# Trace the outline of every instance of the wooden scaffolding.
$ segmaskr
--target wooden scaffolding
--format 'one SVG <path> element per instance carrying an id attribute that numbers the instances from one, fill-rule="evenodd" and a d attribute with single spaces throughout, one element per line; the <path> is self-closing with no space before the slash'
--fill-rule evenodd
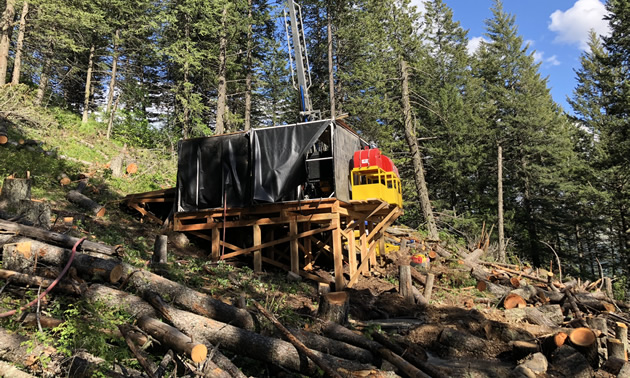
<path id="1" fill-rule="evenodd" d="M 352 287 L 362 275 L 368 275 L 376 261 L 376 250 L 385 251 L 384 231 L 404 212 L 400 208 L 378 199 L 345 202 L 334 198 L 330 198 L 257 205 L 244 208 L 217 208 L 191 212 L 180 212 L 173 215 L 172 230 L 180 232 L 186 232 L 211 242 L 211 258 L 215 261 L 246 255 L 252 255 L 254 271 L 262 271 L 262 263 L 273 265 L 314 280 L 329 283 L 324 279 L 309 272 L 319 258 L 324 255 L 332 257 L 334 268 L 334 281 L 336 290 Z M 170 190 L 131 195 L 126 197 L 127 204 L 147 217 L 146 204 L 172 201 Z M 225 235 L 229 231 L 239 236 L 237 242 L 229 243 Z M 344 279 L 344 271 L 348 274 L 349 280 Z"/>

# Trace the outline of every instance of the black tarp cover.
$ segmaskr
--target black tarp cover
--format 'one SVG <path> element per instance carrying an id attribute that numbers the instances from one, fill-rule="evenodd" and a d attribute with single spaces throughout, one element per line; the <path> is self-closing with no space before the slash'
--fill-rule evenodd
<path id="1" fill-rule="evenodd" d="M 177 212 L 223 207 L 223 201 L 226 197 L 228 207 L 245 207 L 257 203 L 270 203 L 295 199 L 297 186 L 306 180 L 306 170 L 305 157 L 310 148 L 332 122 L 330 119 L 293 125 L 254 129 L 246 132 L 185 140 L 180 141 L 177 182 Z"/>

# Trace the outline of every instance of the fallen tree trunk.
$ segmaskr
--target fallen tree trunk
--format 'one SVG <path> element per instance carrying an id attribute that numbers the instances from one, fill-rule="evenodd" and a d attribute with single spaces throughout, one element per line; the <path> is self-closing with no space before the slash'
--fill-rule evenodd
<path id="1" fill-rule="evenodd" d="M 391 363 L 399 369 L 406 375 L 413 377 L 429 377 L 428 373 L 435 378 L 447 377 L 433 366 L 426 362 L 419 362 L 423 366 L 414 366 L 401 357 L 377 342 L 370 340 L 351 331 L 347 328 L 332 322 L 324 322 L 322 325 L 322 331 L 328 336 L 337 340 L 341 341 L 369 350 L 373 353 L 380 355 L 384 359 Z"/>
<path id="2" fill-rule="evenodd" d="M 343 342 L 302 330 L 293 328 L 289 328 L 290 332 L 310 349 L 313 349 L 342 358 L 363 363 L 372 363 L 375 359 L 374 355 L 369 351 L 365 349 Z"/>
<path id="3" fill-rule="evenodd" d="M 0 230 L 16 232 L 23 236 L 46 242 L 59 246 L 67 248 L 72 248 L 79 240 L 79 238 L 72 237 L 67 235 L 44 230 L 39 228 L 22 225 L 17 223 L 4 220 L 0 220 Z M 80 248 L 81 251 L 88 251 L 108 255 L 116 255 L 118 250 L 114 247 L 86 240 L 81 243 Z"/>
<path id="4" fill-rule="evenodd" d="M 54 280 L 36 276 L 21 273 L 9 270 L 0 269 L 0 279 L 22 285 L 36 287 L 41 286 L 45 288 L 49 287 Z M 66 281 L 67 282 L 59 282 L 55 287 L 56 290 L 60 290 L 64 292 L 76 295 L 81 295 L 82 291 L 78 285 L 74 285 Z"/>
<path id="5" fill-rule="evenodd" d="M 198 340 L 205 340 L 211 344 L 215 345 L 219 344 L 224 348 L 240 355 L 275 364 L 282 367 L 307 374 L 315 374 L 318 369 L 316 365 L 301 356 L 296 348 L 288 342 L 282 340 L 271 338 L 243 329 L 236 327 L 185 311 L 177 309 L 169 305 L 164 304 L 160 312 L 167 312 L 177 328 Z M 310 351 L 331 365 L 340 368 L 350 371 L 369 370 L 375 367 L 363 364 L 338 358 L 316 351 Z"/>
<path id="6" fill-rule="evenodd" d="M 97 217 L 101 217 L 105 215 L 106 211 L 105 207 L 99 204 L 80 192 L 76 190 L 72 190 L 67 193 L 66 198 L 71 202 L 87 210 Z"/>
<path id="7" fill-rule="evenodd" d="M 153 292 L 158 292 L 162 295 L 171 299 L 173 303 L 195 313 L 239 327 L 250 330 L 254 329 L 254 322 L 252 317 L 247 310 L 238 308 L 224 303 L 209 296 L 191 289 L 184 285 L 177 283 L 145 270 L 135 268 L 126 264 L 125 265 L 124 281 L 129 283 L 139 295 L 146 298 Z"/>
<path id="8" fill-rule="evenodd" d="M 23 272 L 30 271 L 34 268 L 37 262 L 62 267 L 66 264 L 71 254 L 70 250 L 65 249 L 40 242 L 32 239 L 21 237 L 15 237 L 11 239 L 11 245 L 5 245 L 3 249 L 3 260 L 5 269 Z M 87 279 L 92 280 L 97 279 L 112 283 L 118 282 L 121 278 L 123 273 L 123 265 L 119 262 L 115 260 L 103 259 L 79 253 L 75 253 L 74 260 L 72 266 L 76 268 L 78 272 L 84 275 Z"/>
<path id="9" fill-rule="evenodd" d="M 159 341 L 179 353 L 185 354 L 187 356 L 195 363 L 199 363 L 205 360 L 207 356 L 207 347 L 202 344 L 193 342 L 191 338 L 183 334 L 177 329 L 151 317 L 144 316 L 139 318 L 137 323 L 140 328 Z"/>

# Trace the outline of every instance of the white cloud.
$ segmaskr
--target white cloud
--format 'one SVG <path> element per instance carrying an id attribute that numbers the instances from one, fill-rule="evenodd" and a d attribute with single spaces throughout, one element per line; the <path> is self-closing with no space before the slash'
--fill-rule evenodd
<path id="1" fill-rule="evenodd" d="M 551 57 L 547 58 L 544 57 L 545 52 L 542 52 L 534 51 L 533 55 L 536 63 L 542 62 L 543 66 L 549 67 L 550 66 L 557 66 L 561 64 L 562 63 L 558 60 L 557 55 L 552 55 Z"/>
<path id="2" fill-rule="evenodd" d="M 469 55 L 473 55 L 478 49 L 481 43 L 484 42 L 490 42 L 485 38 L 481 36 L 478 37 L 474 37 L 470 39 L 467 45 L 467 50 Z"/>
<path id="3" fill-rule="evenodd" d="M 576 44 L 584 51 L 587 47 L 589 30 L 593 29 L 598 35 L 607 35 L 610 31 L 607 23 L 603 18 L 606 13 L 605 5 L 599 0 L 577 0 L 572 7 L 565 11 L 557 10 L 550 15 L 551 22 L 548 27 L 550 30 L 557 33 L 555 42 L 572 44 Z"/>
<path id="4" fill-rule="evenodd" d="M 425 7 L 425 5 L 424 5 L 428 0 L 411 0 L 410 5 L 418 7 L 417 8 L 418 12 L 423 13 L 424 13 Z"/>

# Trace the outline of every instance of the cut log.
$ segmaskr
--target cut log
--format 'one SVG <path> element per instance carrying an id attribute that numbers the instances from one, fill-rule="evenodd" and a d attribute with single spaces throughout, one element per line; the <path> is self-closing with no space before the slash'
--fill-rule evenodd
<path id="1" fill-rule="evenodd" d="M 626 324 L 621 322 L 617 322 L 615 325 L 615 332 L 616 338 L 620 340 L 624 347 L 624 358 L 627 362 L 628 360 L 628 328 Z"/>
<path id="2" fill-rule="evenodd" d="M 338 324 L 331 322 L 324 322 L 322 325 L 322 330 L 328 337 L 354 345 L 371 351 L 372 353 L 377 354 L 398 368 L 406 375 L 416 377 L 428 377 L 430 373 L 437 378 L 445 377 L 445 375 L 440 373 L 436 367 L 426 361 L 419 367 L 422 371 L 410 364 L 401 357 L 377 342 L 368 339 L 351 331 L 347 328 Z"/>
<path id="3" fill-rule="evenodd" d="M 487 287 L 487 285 L 485 281 L 478 280 L 476 287 L 478 291 L 482 292 L 486 291 Z"/>
<path id="4" fill-rule="evenodd" d="M 522 297 L 517 294 L 510 293 L 510 294 L 506 296 L 503 303 L 505 308 L 505 309 L 522 308 L 526 307 L 527 303 L 526 302 Z"/>
<path id="5" fill-rule="evenodd" d="M 309 349 L 300 341 L 270 313 L 262 306 L 258 302 L 254 302 L 254 304 L 260 313 L 262 314 L 273 323 L 297 350 L 305 355 L 325 372 L 329 376 L 336 378 L 341 378 L 341 375 L 331 367 L 329 363 L 318 356 Z"/>
<path id="6" fill-rule="evenodd" d="M 54 280 L 45 278 L 3 269 L 0 269 L 0 279 L 7 281 L 10 280 L 14 284 L 36 287 L 40 286 L 47 288 L 52 284 Z M 76 295 L 81 295 L 82 292 L 80 287 L 64 282 L 60 282 L 55 286 L 55 290 L 60 290 L 64 292 Z"/>
<path id="7" fill-rule="evenodd" d="M 302 330 L 293 328 L 289 328 L 292 334 L 307 346 L 308 348 L 316 350 L 342 358 L 363 363 L 372 363 L 374 360 L 374 355 L 369 351 L 344 342 L 339 341 Z"/>
<path id="8" fill-rule="evenodd" d="M 630 365 L 627 361 L 617 358 L 612 357 L 612 358 L 609 357 L 607 361 L 605 361 L 601 368 L 603 370 L 619 378 L 630 377 Z M 626 368 L 626 372 L 622 376 L 622 371 Z"/>
<path id="9" fill-rule="evenodd" d="M 207 356 L 207 347 L 202 344 L 193 342 L 190 337 L 186 336 L 177 329 L 156 319 L 144 316 L 139 318 L 137 324 L 140 328 L 159 341 L 170 348 L 189 357 L 193 362 L 198 363 L 204 361 Z"/>
<path id="10" fill-rule="evenodd" d="M 132 327 L 125 325 L 118 325 L 120 332 L 129 348 L 136 359 L 143 368 L 149 378 L 156 378 L 154 372 L 157 371 L 157 367 L 153 363 L 153 362 L 148 360 L 143 350 L 140 350 L 129 336 L 127 336 L 128 332 Z"/>
<path id="11" fill-rule="evenodd" d="M 17 223 L 3 220 L 0 220 L 0 230 L 15 232 L 23 236 L 46 242 L 67 248 L 72 248 L 80 239 L 66 235 L 54 232 L 47 231 L 39 228 L 22 225 Z M 109 255 L 114 255 L 118 253 L 115 247 L 110 246 L 85 240 L 80 244 L 80 250 L 85 251 L 89 251 Z"/>
<path id="12" fill-rule="evenodd" d="M 415 303 L 421 306 L 425 307 L 429 305 L 429 302 L 415 286 L 412 286 L 412 290 L 414 297 Z"/>
<path id="13" fill-rule="evenodd" d="M 105 207 L 104 207 L 91 199 L 80 192 L 76 190 L 72 190 L 65 196 L 69 201 L 87 210 L 97 217 L 101 217 L 105 215 L 106 211 Z"/>
<path id="14" fill-rule="evenodd" d="M 433 285 L 435 276 L 431 273 L 428 273 L 424 292 L 424 298 L 425 296 L 427 302 L 431 300 Z"/>
<path id="15" fill-rule="evenodd" d="M 551 359 L 551 363 L 555 370 L 560 371 L 565 377 L 580 378 L 592 378 L 594 374 L 593 370 L 584 356 L 573 348 L 567 345 L 564 345 L 552 353 Z"/>
<path id="16" fill-rule="evenodd" d="M 136 163 L 129 163 L 126 168 L 126 170 L 127 174 L 131 175 L 137 173 L 138 169 L 138 167 Z"/>
<path id="17" fill-rule="evenodd" d="M 0 122 L 0 145 L 5 145 L 8 141 L 9 140 L 8 137 L 7 128 L 5 122 L 7 122 L 3 119 L 1 119 Z"/>
<path id="18" fill-rule="evenodd" d="M 395 354 L 400 356 L 413 365 L 427 373 L 430 376 L 435 378 L 447 376 L 442 371 L 427 362 L 428 356 L 425 350 L 420 348 L 416 344 L 412 351 L 410 347 L 404 348 L 394 342 L 384 334 L 374 330 L 371 335 L 375 341 L 382 345 L 386 348 L 390 350 Z"/>
<path id="19" fill-rule="evenodd" d="M 471 334 L 451 328 L 444 328 L 438 338 L 439 343 L 455 351 L 457 357 L 466 356 L 483 356 L 488 350 L 488 345 L 485 340 Z"/>
<path id="20" fill-rule="evenodd" d="M 72 181 L 71 180 L 65 173 L 60 173 L 57 177 L 57 179 L 59 182 L 61 186 L 65 186 L 70 185 Z"/>
<path id="21" fill-rule="evenodd" d="M 36 263 L 62 267 L 66 264 L 71 254 L 70 250 L 65 249 L 40 242 L 32 239 L 21 237 L 15 237 L 11 239 L 12 244 L 3 246 L 3 260 L 5 263 L 4 267 L 7 269 L 25 273 L 33 271 Z M 118 261 L 99 258 L 76 252 L 72 266 L 76 268 L 78 272 L 91 281 L 98 280 L 114 283 L 121 279 L 123 272 L 123 265 Z"/>
<path id="22" fill-rule="evenodd" d="M 112 177 L 117 178 L 118 178 L 122 177 L 123 173 L 123 165 L 124 153 L 121 153 L 113 158 L 110 163 L 110 168 L 112 172 Z"/>
<path id="23" fill-rule="evenodd" d="M 415 301 L 413 295 L 412 288 L 411 265 L 399 265 L 399 292 L 401 296 L 403 296 L 408 303 L 413 304 Z"/>
<path id="24" fill-rule="evenodd" d="M 510 341 L 509 343 L 512 348 L 512 353 L 515 360 L 520 360 L 532 354 L 539 352 L 539 348 L 538 344 L 532 342 L 519 340 L 517 341 Z"/>
<path id="25" fill-rule="evenodd" d="M 526 307 L 520 308 L 516 307 L 516 308 L 505 309 L 505 315 L 507 319 L 513 322 L 516 322 L 524 320 L 528 321 L 530 323 L 547 327 L 554 328 L 558 326 L 559 324 L 549 318 L 551 317 L 539 310 L 543 307 L 538 308 L 534 307 Z M 559 305 L 555 305 L 558 311 L 561 311 Z M 562 322 L 562 316 L 560 316 L 560 322 Z"/>
<path id="26" fill-rule="evenodd" d="M 520 279 L 517 277 L 515 276 L 510 278 L 510 282 L 513 288 L 518 289 L 520 286 Z"/>
<path id="27" fill-rule="evenodd" d="M 317 366 L 307 359 L 302 358 L 295 347 L 286 341 L 270 338 L 253 332 L 185 311 L 177 309 L 169 305 L 164 305 L 164 309 L 168 312 L 169 316 L 173 321 L 173 325 L 180 330 L 191 336 L 198 341 L 204 340 L 213 345 L 221 344 L 221 347 L 243 356 L 272 363 L 282 367 L 307 374 L 315 374 L 318 370 Z M 350 371 L 368 370 L 373 368 L 372 366 L 346 360 L 327 355 L 317 351 L 311 351 L 333 366 L 340 367 Z"/>
<path id="28" fill-rule="evenodd" d="M 514 294 L 515 294 L 519 296 L 525 300 L 527 302 L 531 301 L 536 295 L 537 294 L 537 290 L 534 286 L 530 285 L 526 285 L 514 290 L 513 290 L 509 293 Z"/>
<path id="29" fill-rule="evenodd" d="M 607 340 L 607 349 L 609 358 L 616 358 L 621 360 L 626 361 L 626 355 L 623 343 L 619 339 L 615 338 L 610 338 L 610 336 Z"/>
<path id="30" fill-rule="evenodd" d="M 167 235 L 158 235 L 155 240 L 154 247 L 154 251 L 152 259 L 152 263 L 165 264 L 167 261 L 167 245 L 168 239 Z"/>
<path id="31" fill-rule="evenodd" d="M 559 347 L 565 344 L 569 336 L 567 333 L 563 332 L 558 332 L 558 333 L 554 335 L 553 339 L 556 346 L 557 347 Z"/>
<path id="32" fill-rule="evenodd" d="M 49 230 L 51 226 L 50 221 L 52 212 L 51 207 L 47 202 L 26 200 L 20 200 L 18 205 L 16 213 L 18 213 L 22 222 L 31 224 L 33 226 Z"/>
<path id="33" fill-rule="evenodd" d="M 345 324 L 347 323 L 349 308 L 349 296 L 347 292 L 331 292 L 320 297 L 320 304 L 318 310 L 318 318 L 340 324 Z"/>
<path id="34" fill-rule="evenodd" d="M 569 340 L 572 346 L 579 352 L 583 354 L 591 367 L 598 368 L 599 360 L 597 339 L 595 333 L 591 329 L 584 327 L 578 328 L 571 331 L 569 335 Z"/>
<path id="35" fill-rule="evenodd" d="M 123 279 L 131 286 L 132 286 L 137 294 L 145 298 L 154 292 L 158 292 L 163 296 L 168 298 L 176 305 L 188 310 L 207 317 L 228 323 L 235 326 L 247 329 L 254 329 L 254 322 L 252 317 L 247 310 L 238 308 L 227 304 L 210 296 L 191 289 L 184 285 L 175 282 L 145 270 L 136 268 L 124 263 L 124 270 Z"/>

